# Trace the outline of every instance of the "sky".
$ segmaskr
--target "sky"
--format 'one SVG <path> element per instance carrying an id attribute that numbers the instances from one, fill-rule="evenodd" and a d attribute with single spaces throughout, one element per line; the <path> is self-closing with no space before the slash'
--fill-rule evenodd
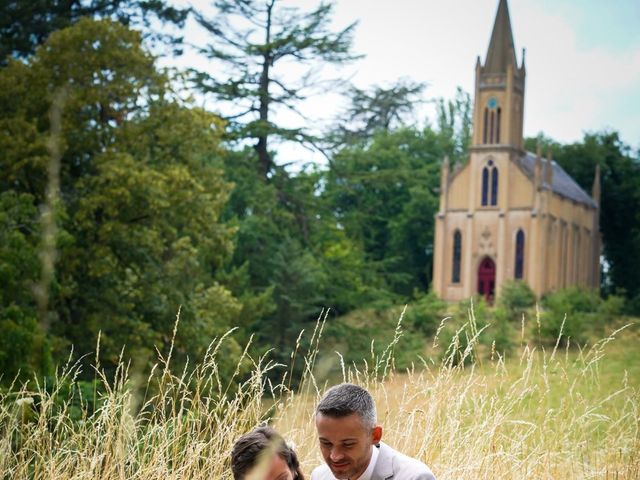
<path id="1" fill-rule="evenodd" d="M 640 146 L 640 0 L 508 0 L 518 62 L 522 57 L 522 48 L 526 48 L 525 136 L 534 136 L 541 132 L 557 141 L 568 143 L 581 140 L 585 132 L 613 129 L 619 132 L 623 141 L 637 150 Z M 474 90 L 476 56 L 485 57 L 499 0 L 336 0 L 334 24 L 337 29 L 358 20 L 354 41 L 354 51 L 366 56 L 339 72 L 340 78 L 349 79 L 360 88 L 390 84 L 403 77 L 426 83 L 425 98 L 453 98 L 457 85 L 472 94 Z M 338 115 L 345 105 L 344 100 L 336 95 L 324 94 L 308 101 L 301 108 L 316 126 Z M 281 0 L 282 4 L 310 9 L 317 5 L 316 0 Z M 206 35 L 191 25 L 186 38 L 194 43 L 206 42 Z M 202 65 L 202 61 L 189 54 L 180 62 Z M 422 120 L 434 113 L 428 103 L 419 113 Z M 281 121 L 294 125 L 300 119 L 282 114 Z M 283 150 L 285 156 L 305 155 L 298 150 Z M 191 0 L 190 4 L 197 8 L 210 4 L 200 0 Z"/>

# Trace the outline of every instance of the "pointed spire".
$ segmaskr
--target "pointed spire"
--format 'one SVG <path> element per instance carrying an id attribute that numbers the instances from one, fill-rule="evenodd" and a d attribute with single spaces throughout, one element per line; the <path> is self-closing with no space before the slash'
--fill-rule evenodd
<path id="1" fill-rule="evenodd" d="M 485 63 L 485 73 L 506 73 L 508 64 L 512 64 L 515 69 L 517 66 L 517 60 L 516 60 L 514 43 L 507 2 L 507 0 L 500 0 L 497 12 Z"/>
<path id="2" fill-rule="evenodd" d="M 536 190 L 540 187 L 542 183 L 542 173 L 541 146 L 539 140 L 537 143 L 536 156 L 534 172 L 534 183 Z"/>
<path id="3" fill-rule="evenodd" d="M 441 191 L 446 192 L 446 191 L 448 187 L 450 168 L 450 164 L 449 157 L 445 156 L 442 164 L 441 177 Z"/>
<path id="4" fill-rule="evenodd" d="M 553 182 L 553 168 L 552 153 L 552 149 L 550 145 L 547 148 L 547 156 L 546 160 L 545 181 L 548 185 L 550 187 L 552 186 Z"/>
<path id="5" fill-rule="evenodd" d="M 447 203 L 448 198 L 449 174 L 450 167 L 449 166 L 449 157 L 445 155 L 442 165 L 441 173 L 440 196 L 440 206 L 439 208 L 440 214 L 444 214 L 445 211 L 446 213 L 448 202 Z"/>

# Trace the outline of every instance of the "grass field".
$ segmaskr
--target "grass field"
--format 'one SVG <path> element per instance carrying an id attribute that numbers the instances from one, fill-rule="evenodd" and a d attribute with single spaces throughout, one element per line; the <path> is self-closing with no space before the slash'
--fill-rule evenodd
<path id="1" fill-rule="evenodd" d="M 339 354 L 319 356 L 323 324 L 319 323 L 311 341 L 310 353 L 297 352 L 296 361 L 306 365 L 298 391 L 288 389 L 289 377 L 279 384 L 267 381 L 268 372 L 276 368 L 267 358 L 242 360 L 243 372 L 226 384 L 219 378 L 216 361 L 221 341 L 214 343 L 203 362 L 190 371 L 172 372 L 170 355 L 160 361 L 150 376 L 142 378 L 123 366 L 114 379 L 103 378 L 94 413 L 89 408 L 78 417 L 71 414 L 71 404 L 77 404 L 81 389 L 73 389 L 75 372 L 73 365 L 61 372 L 57 388 L 14 388 L 0 397 L 0 479 L 20 479 L 231 479 L 227 461 L 234 439 L 260 422 L 268 419 L 295 445 L 307 473 L 321 461 L 316 445 L 312 419 L 313 406 L 327 385 L 326 372 L 339 372 L 339 376 L 367 387 L 377 400 L 379 416 L 384 429 L 383 439 L 398 449 L 428 463 L 439 479 L 640 479 L 640 330 L 636 324 L 581 349 L 543 348 L 524 343 L 509 357 L 467 362 L 479 345 L 473 327 L 465 349 L 452 348 L 444 360 L 416 360 L 415 368 L 400 372 L 394 368 L 394 350 L 399 344 L 395 338 L 385 350 L 352 365 L 341 365 Z"/>

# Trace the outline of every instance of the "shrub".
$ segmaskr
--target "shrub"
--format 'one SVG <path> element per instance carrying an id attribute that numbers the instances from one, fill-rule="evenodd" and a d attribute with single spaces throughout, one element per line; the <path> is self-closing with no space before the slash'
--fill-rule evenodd
<path id="1" fill-rule="evenodd" d="M 457 316 L 464 322 L 471 321 L 472 318 L 471 313 L 473 313 L 473 320 L 478 330 L 484 327 L 490 322 L 491 316 L 488 305 L 484 297 L 476 294 L 474 297 L 460 301 L 458 304 Z"/>
<path id="2" fill-rule="evenodd" d="M 442 320 L 446 315 L 447 307 L 447 303 L 437 297 L 437 295 L 432 291 L 427 294 L 418 297 L 416 301 L 410 304 L 405 315 L 406 320 L 405 324 L 410 326 L 427 336 L 433 336 L 436 332 Z"/>
<path id="3" fill-rule="evenodd" d="M 484 333 L 477 337 L 479 331 L 483 329 L 490 321 L 489 309 L 484 297 L 476 296 L 459 302 L 452 314 L 451 321 L 447 322 L 446 326 L 439 336 L 438 343 L 444 347 L 441 357 L 455 365 L 473 363 L 478 356 L 478 345 L 486 340 Z"/>
<path id="4" fill-rule="evenodd" d="M 640 294 L 639 294 L 627 300 L 624 306 L 624 313 L 634 316 L 640 316 Z"/>
<path id="5" fill-rule="evenodd" d="M 508 353 L 512 352 L 515 345 L 513 339 L 515 335 L 512 323 L 513 316 L 508 310 L 501 306 L 497 306 L 493 313 L 492 323 L 486 334 L 481 339 L 482 343 L 490 344 L 491 348 L 490 356 L 496 352 L 503 356 Z"/>
<path id="6" fill-rule="evenodd" d="M 584 290 L 577 287 L 572 287 L 546 295 L 542 300 L 544 310 L 540 328 L 541 341 L 554 344 L 559 337 L 565 342 L 569 339 L 579 343 L 584 343 L 588 337 L 588 329 L 598 322 L 598 311 L 602 301 L 596 292 Z"/>
<path id="7" fill-rule="evenodd" d="M 587 314 L 589 318 L 589 325 L 594 333 L 598 335 L 605 335 L 605 326 L 611 323 L 623 313 L 625 305 L 625 298 L 617 295 L 610 295 L 605 299 L 598 299 L 599 303 L 596 312 Z"/>
<path id="8" fill-rule="evenodd" d="M 536 296 L 527 283 L 522 281 L 508 280 L 503 284 L 498 301 L 498 305 L 504 308 L 509 320 L 515 321 L 520 319 L 523 313 L 536 304 Z"/>

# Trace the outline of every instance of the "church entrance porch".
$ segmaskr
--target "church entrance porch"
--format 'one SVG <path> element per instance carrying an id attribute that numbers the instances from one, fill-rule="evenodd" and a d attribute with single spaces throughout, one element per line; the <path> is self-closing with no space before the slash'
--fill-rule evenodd
<path id="1" fill-rule="evenodd" d="M 496 269 L 494 261 L 490 257 L 485 257 L 481 262 L 478 269 L 478 294 L 484 296 L 488 304 L 492 304 L 495 296 L 495 285 Z"/>

